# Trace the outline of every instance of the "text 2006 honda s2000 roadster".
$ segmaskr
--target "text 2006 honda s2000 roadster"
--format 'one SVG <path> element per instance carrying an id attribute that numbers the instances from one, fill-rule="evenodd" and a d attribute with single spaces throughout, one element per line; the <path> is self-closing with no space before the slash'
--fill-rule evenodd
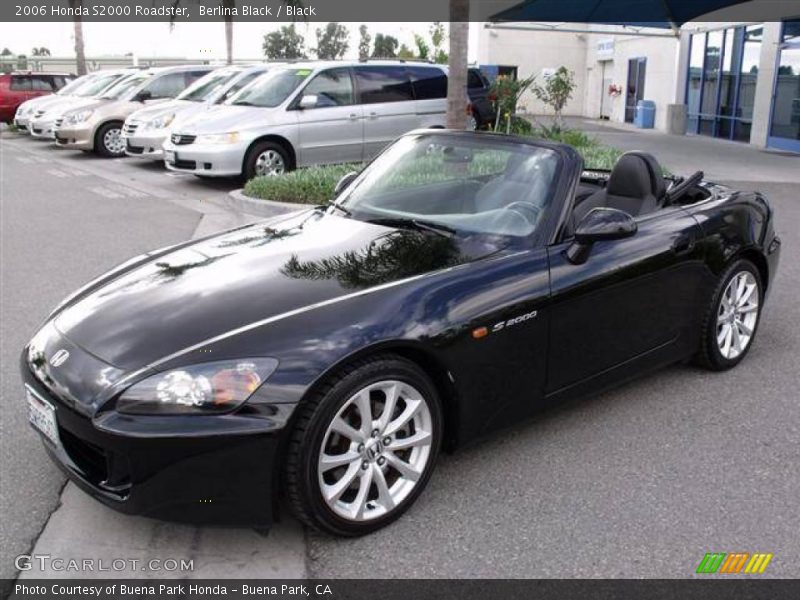
<path id="1" fill-rule="evenodd" d="M 491 134 L 426 130 L 403 135 L 363 170 L 343 178 L 331 203 L 137 257 L 85 286 L 58 306 L 22 353 L 22 368 L 32 420 L 52 457 L 82 489 L 117 510 L 164 518 L 269 525 L 282 495 L 302 522 L 337 535 L 360 535 L 382 527 L 402 514 L 422 491 L 431 476 L 438 453 L 525 418 L 545 407 L 602 389 L 653 368 L 690 358 L 715 371 L 736 366 L 752 346 L 766 297 L 775 277 L 780 248 L 769 203 L 759 194 L 735 191 L 703 181 L 701 172 L 684 179 L 664 176 L 654 157 L 634 151 L 623 155 L 610 173 L 583 171 L 581 157 L 569 146 Z"/>

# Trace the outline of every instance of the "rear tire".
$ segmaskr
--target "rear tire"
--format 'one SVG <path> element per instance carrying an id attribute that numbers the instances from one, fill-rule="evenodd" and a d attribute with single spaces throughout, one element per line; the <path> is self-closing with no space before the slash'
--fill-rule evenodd
<path id="1" fill-rule="evenodd" d="M 758 327 L 763 300 L 763 285 L 759 271 L 753 263 L 745 259 L 739 259 L 728 266 L 720 278 L 705 313 L 702 329 L 701 348 L 695 361 L 707 369 L 718 371 L 727 370 L 737 365 L 747 354 L 752 346 Z"/>
<path id="2" fill-rule="evenodd" d="M 125 155 L 125 143 L 122 139 L 122 123 L 114 122 L 107 123 L 100 127 L 96 133 L 94 146 L 95 152 L 101 156 L 109 158 L 117 158 Z"/>
<path id="3" fill-rule="evenodd" d="M 435 465 L 442 439 L 442 411 L 437 391 L 430 379 L 416 364 L 397 356 L 386 354 L 354 362 L 330 378 L 300 406 L 287 452 L 285 474 L 289 504 L 297 518 L 312 528 L 338 536 L 360 536 L 380 529 L 400 517 L 413 503 L 427 484 Z M 362 420 L 362 411 L 369 411 L 368 419 Z M 387 405 L 391 407 L 388 414 L 383 413 Z"/>

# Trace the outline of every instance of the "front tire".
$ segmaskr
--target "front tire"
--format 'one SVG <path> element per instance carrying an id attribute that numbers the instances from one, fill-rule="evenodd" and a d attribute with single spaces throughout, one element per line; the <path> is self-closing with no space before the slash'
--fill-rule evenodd
<path id="1" fill-rule="evenodd" d="M 279 144 L 272 142 L 260 142 L 251 147 L 247 153 L 243 167 L 243 176 L 246 181 L 258 176 L 277 176 L 291 170 L 290 161 L 287 151 Z"/>
<path id="2" fill-rule="evenodd" d="M 116 158 L 124 156 L 125 152 L 125 143 L 122 137 L 122 123 L 107 123 L 100 127 L 96 134 L 94 147 L 96 152 L 101 156 L 109 158 Z"/>
<path id="3" fill-rule="evenodd" d="M 751 261 L 740 259 L 731 264 L 721 276 L 704 319 L 700 352 L 697 361 L 703 366 L 711 370 L 720 371 L 729 369 L 737 365 L 749 351 L 757 331 L 763 299 L 763 285 L 759 271 Z"/>
<path id="4" fill-rule="evenodd" d="M 331 378 L 301 406 L 287 452 L 285 473 L 290 506 L 297 517 L 312 528 L 340 536 L 358 536 L 372 532 L 396 520 L 411 506 L 427 484 L 435 465 L 442 439 L 442 411 L 437 391 L 430 379 L 416 364 L 394 355 L 381 355 L 353 363 Z"/>

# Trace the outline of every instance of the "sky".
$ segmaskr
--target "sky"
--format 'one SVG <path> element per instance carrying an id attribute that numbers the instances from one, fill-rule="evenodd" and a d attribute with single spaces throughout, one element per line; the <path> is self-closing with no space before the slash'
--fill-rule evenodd
<path id="1" fill-rule="evenodd" d="M 109 23 L 83 22 L 86 56 L 135 54 L 140 57 L 183 57 L 191 59 L 203 58 L 225 60 L 224 23 L 177 23 L 171 29 L 168 23 Z M 53 56 L 73 56 L 73 23 L 7 23 L 0 23 L 0 49 L 7 47 L 15 54 L 30 54 L 33 47 L 47 46 Z M 264 34 L 277 29 L 279 24 L 242 22 L 234 24 L 234 57 L 238 59 L 263 58 L 262 43 Z M 413 49 L 413 34 L 418 33 L 429 39 L 429 23 L 366 23 L 373 38 L 378 32 L 394 36 Z M 315 30 L 326 23 L 297 23 L 296 28 L 305 36 L 307 49 L 315 47 L 316 41 Z M 343 23 L 350 31 L 350 48 L 345 58 L 356 58 L 360 23 Z M 470 30 L 470 60 L 474 61 L 477 56 L 475 41 L 480 23 L 472 23 Z"/>

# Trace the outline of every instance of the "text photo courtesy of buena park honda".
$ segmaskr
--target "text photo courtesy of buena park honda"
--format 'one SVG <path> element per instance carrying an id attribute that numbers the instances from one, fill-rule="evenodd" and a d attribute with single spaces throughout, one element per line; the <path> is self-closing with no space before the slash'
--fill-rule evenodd
<path id="1" fill-rule="evenodd" d="M 244 0 L 18 0 L 0 5 L 0 598 L 208 599 L 217 597 L 420 598 L 797 598 L 800 593 L 800 194 L 800 0 L 409 0 L 405 2 Z"/>

